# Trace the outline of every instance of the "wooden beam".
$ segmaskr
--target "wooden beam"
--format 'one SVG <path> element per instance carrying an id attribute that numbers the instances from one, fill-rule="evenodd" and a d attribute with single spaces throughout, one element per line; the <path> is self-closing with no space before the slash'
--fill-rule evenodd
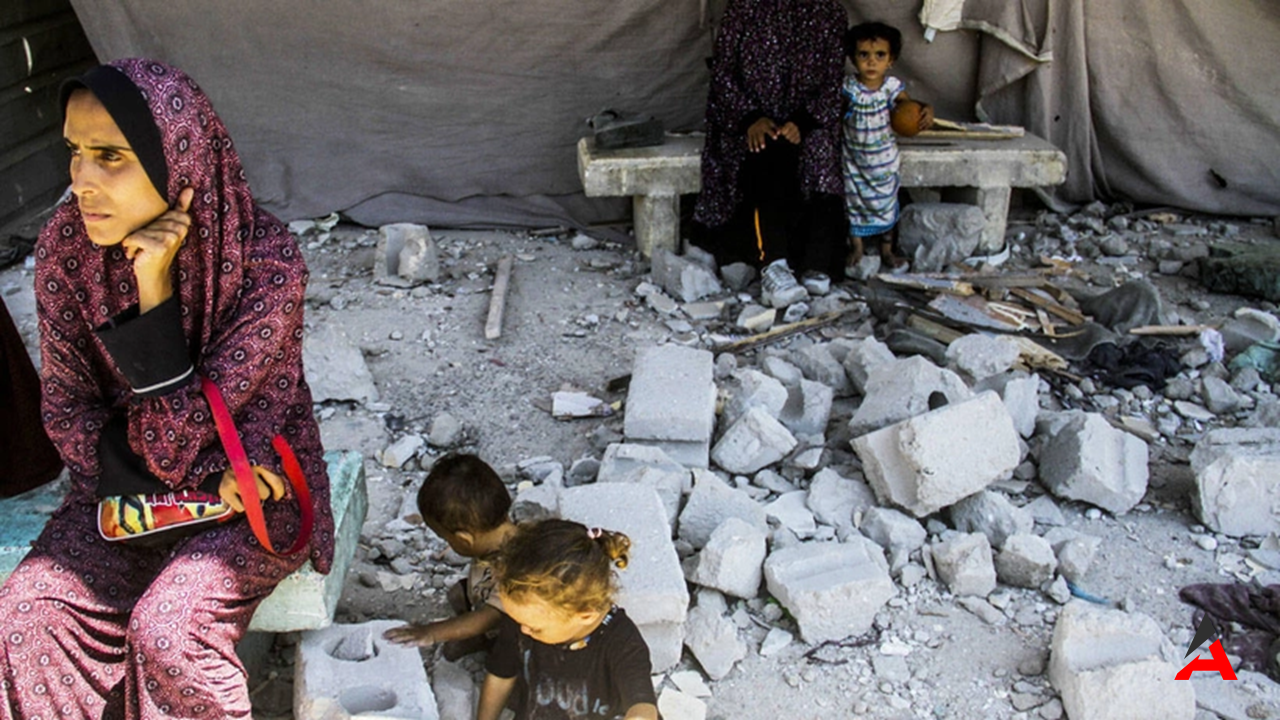
<path id="1" fill-rule="evenodd" d="M 485 326 L 485 338 L 491 340 L 496 339 L 500 337 L 507 293 L 513 265 L 513 258 L 508 254 L 499 260 L 491 295 L 488 315 Z"/>

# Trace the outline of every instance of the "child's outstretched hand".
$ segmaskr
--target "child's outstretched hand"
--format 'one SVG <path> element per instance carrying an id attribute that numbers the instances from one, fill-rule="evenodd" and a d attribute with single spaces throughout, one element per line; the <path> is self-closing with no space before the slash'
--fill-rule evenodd
<path id="1" fill-rule="evenodd" d="M 437 641 L 433 634 L 433 624 L 426 625 L 409 625 L 393 628 L 385 631 L 383 637 L 387 640 L 398 645 L 414 647 L 425 647 L 434 645 Z"/>
<path id="2" fill-rule="evenodd" d="M 920 131 L 928 130 L 933 125 L 934 119 L 934 111 L 931 104 L 925 103 L 921 103 L 921 108 L 918 125 Z"/>

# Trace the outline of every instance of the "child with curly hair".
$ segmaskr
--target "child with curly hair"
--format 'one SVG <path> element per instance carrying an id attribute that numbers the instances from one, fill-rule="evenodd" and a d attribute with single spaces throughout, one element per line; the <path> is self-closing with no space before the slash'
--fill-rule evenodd
<path id="1" fill-rule="evenodd" d="M 505 614 L 499 623 L 498 636 L 487 658 L 485 679 L 478 704 L 477 720 L 496 720 L 510 698 L 518 720 L 555 720 L 573 718 L 654 720 L 658 718 L 649 651 L 635 624 L 612 602 L 616 593 L 614 567 L 625 568 L 631 543 L 627 535 L 559 519 L 520 524 L 495 559 L 498 588 Z"/>

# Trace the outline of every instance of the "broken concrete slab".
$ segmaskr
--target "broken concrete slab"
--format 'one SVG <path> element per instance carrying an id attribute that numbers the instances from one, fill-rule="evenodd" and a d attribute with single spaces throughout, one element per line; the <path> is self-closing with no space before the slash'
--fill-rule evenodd
<path id="1" fill-rule="evenodd" d="M 876 614 L 896 592 L 882 550 L 867 538 L 855 534 L 845 543 L 802 543 L 773 551 L 765 561 L 765 576 L 769 591 L 796 619 L 805 642 L 818 643 L 860 634 L 870 629 Z"/>
<path id="2" fill-rule="evenodd" d="M 767 536 L 764 530 L 739 518 L 729 517 L 717 527 L 706 544 L 698 554 L 688 578 L 693 583 L 718 590 L 729 595 L 746 599 L 753 598 L 758 594 L 763 575 L 763 564 L 767 551 Z"/>
<path id="3" fill-rule="evenodd" d="M 1147 615 L 1103 608 L 1075 599 L 1065 606 L 1054 628 L 1048 676 L 1051 683 L 1058 692 L 1069 717 L 1105 720 L 1128 720 L 1132 718 L 1147 717 L 1175 720 L 1191 720 L 1196 714 L 1195 692 L 1191 683 L 1176 681 L 1177 667 L 1163 660 L 1161 645 L 1165 640 L 1157 623 Z"/>
<path id="4" fill-rule="evenodd" d="M 1043 438 L 1039 454 L 1040 477 L 1045 486 L 1058 497 L 1088 502 L 1115 514 L 1123 514 L 1141 501 L 1147 489 L 1149 473 L 1147 444 L 1138 437 L 1113 427 L 1102 414 L 1071 411 L 1045 415 L 1037 422 L 1038 434 Z"/>
<path id="5" fill-rule="evenodd" d="M 811 481 L 807 501 L 808 507 L 819 521 L 843 530 L 853 529 L 864 513 L 877 504 L 873 491 L 865 481 L 846 478 L 830 467 L 824 468 L 814 475 Z"/>
<path id="6" fill-rule="evenodd" d="M 939 577 L 954 595 L 970 595 L 985 597 L 995 590 L 997 577 L 992 557 L 992 550 L 986 536 L 979 533 L 958 533 L 945 540 L 940 541 L 930 546 L 932 561 Z"/>
<path id="7" fill-rule="evenodd" d="M 921 547 L 927 538 L 927 532 L 917 520 L 892 508 L 873 507 L 867 510 L 859 527 L 862 533 L 882 547 L 891 556 L 905 552 L 909 553 Z"/>
<path id="8" fill-rule="evenodd" d="M 866 396 L 849 422 L 849 433 L 856 437 L 923 413 L 930 411 L 930 397 L 938 392 L 947 403 L 956 403 L 973 397 L 973 393 L 965 382 L 953 372 L 938 367 L 924 357 L 912 356 L 874 366 L 870 369 L 866 385 Z"/>
<path id="9" fill-rule="evenodd" d="M 630 442 L 661 447 L 679 463 L 705 468 L 708 459 L 701 448 L 708 447 L 714 427 L 716 389 L 712 379 L 713 355 L 707 351 L 672 345 L 643 347 L 636 354 L 624 419 L 624 434 Z"/>
<path id="10" fill-rule="evenodd" d="M 817 530 L 814 516 L 807 506 L 807 491 L 798 490 L 782 494 L 773 501 L 764 506 L 766 516 L 774 520 L 800 538 L 805 539 L 813 536 Z"/>
<path id="11" fill-rule="evenodd" d="M 303 345 L 303 362 L 306 378 L 311 390 L 313 402 L 320 403 L 329 400 L 351 400 L 370 403 L 379 400 L 378 391 L 361 352 L 335 324 L 324 323 L 308 328 Z"/>
<path id="12" fill-rule="evenodd" d="M 1189 459 L 1196 478 L 1196 491 L 1192 506 L 1196 514 L 1211 530 L 1232 536 L 1263 535 L 1280 531 L 1280 486 L 1275 481 L 1280 475 L 1280 428 L 1223 428 L 1210 431 L 1196 445 Z"/>
<path id="13" fill-rule="evenodd" d="M 898 241 L 903 253 L 910 258 L 913 272 L 941 272 L 974 254 L 981 241 L 986 222 L 982 207 L 959 203 L 917 202 L 904 206 L 898 222 Z"/>
<path id="14" fill-rule="evenodd" d="M 979 381 L 992 376 L 1007 372 L 1019 358 L 1021 350 L 1017 342 L 1007 337 L 980 333 L 970 333 L 951 342 L 946 350 L 949 368 L 974 381 Z"/>
<path id="15" fill-rule="evenodd" d="M 918 518 L 928 515 L 1009 476 L 1020 461 L 1019 437 L 1008 412 L 997 394 L 987 391 L 970 400 L 948 405 L 854 439 L 851 444 L 863 463 L 864 472 L 878 499 L 905 509 Z"/>
<path id="16" fill-rule="evenodd" d="M 825 384 L 801 378 L 799 383 L 787 389 L 787 399 L 781 411 L 776 417 L 793 435 L 825 435 L 827 425 L 830 419 L 834 398 L 834 391 Z"/>
<path id="17" fill-rule="evenodd" d="M 1010 535 L 1002 545 L 995 559 L 995 566 L 998 578 L 1003 584 L 1026 588 L 1037 589 L 1047 582 L 1053 579 L 1058 563 L 1053 550 L 1048 541 L 1041 537 L 1030 533 Z"/>
<path id="18" fill-rule="evenodd" d="M 729 382 L 724 384 L 723 391 L 727 396 L 721 415 L 721 424 L 726 427 L 733 424 L 751 407 L 761 407 L 772 417 L 779 418 L 788 400 L 788 391 L 779 380 L 754 369 L 744 368 L 734 372 Z"/>
<path id="19" fill-rule="evenodd" d="M 852 389 L 843 365 L 835 356 L 827 343 L 804 346 L 792 351 L 787 355 L 787 359 L 801 370 L 805 378 L 829 386 L 837 398 L 851 394 Z"/>
<path id="20" fill-rule="evenodd" d="M 853 343 L 841 362 L 855 394 L 865 394 L 871 370 L 878 366 L 893 362 L 896 358 L 888 346 L 873 337 L 870 337 Z"/>
<path id="21" fill-rule="evenodd" d="M 993 390 L 999 393 L 1009 412 L 1020 435 L 1024 438 L 1030 438 L 1035 430 L 1036 419 L 1040 410 L 1039 401 L 1039 390 L 1040 380 L 1037 375 L 1017 372 L 999 374 L 987 377 L 975 384 L 972 390 L 976 393 L 986 390 Z"/>
<path id="22" fill-rule="evenodd" d="M 1003 494 L 989 490 L 984 490 L 963 499 L 950 507 L 948 511 L 954 528 L 961 532 L 977 532 L 985 534 L 993 547 L 1001 547 L 1011 535 L 1030 533 L 1034 526 L 1034 518 L 1028 510 L 1014 506 Z"/>
<path id="23" fill-rule="evenodd" d="M 690 610 L 685 625 L 685 643 L 708 676 L 713 680 L 723 679 L 730 672 L 736 663 L 746 657 L 748 650 L 747 644 L 739 637 L 737 627 L 727 615 L 727 608 L 723 597 L 714 591 L 700 590 L 697 594 L 697 604 Z"/>
<path id="24" fill-rule="evenodd" d="M 797 442 L 794 436 L 762 407 L 754 406 L 745 411 L 743 415 L 727 429 L 711 451 L 711 458 L 717 466 L 735 474 L 750 474 L 779 461 L 795 448 Z"/>
<path id="25" fill-rule="evenodd" d="M 406 720 L 439 720 L 438 708 L 417 649 L 394 644 L 381 638 L 384 631 L 405 624 L 397 620 L 379 620 L 353 625 L 335 625 L 304 633 L 296 651 L 294 717 L 304 720 L 342 720 L 375 714 L 379 717 Z M 352 647 L 352 638 L 357 635 L 369 649 L 368 655 L 357 656 L 347 652 L 344 658 L 337 652 L 340 646 Z"/>
<path id="26" fill-rule="evenodd" d="M 699 469 L 694 471 L 694 487 L 679 517 L 678 536 L 687 541 L 695 548 L 704 548 L 716 529 L 728 518 L 736 517 L 763 531 L 767 531 L 768 526 L 764 510 L 749 494 L 728 485 L 712 472 Z"/>
<path id="27" fill-rule="evenodd" d="M 439 276 L 439 261 L 436 247 L 427 226 L 410 223 L 396 223 L 382 226 L 379 230 L 373 273 L 375 283 L 403 287 L 410 287 L 425 282 L 435 282 Z"/>
<path id="28" fill-rule="evenodd" d="M 723 288 L 716 276 L 714 266 L 709 268 L 694 258 L 678 255 L 665 248 L 654 248 L 651 269 L 654 283 L 662 287 L 668 294 L 686 303 L 692 303 L 706 297 L 723 293 Z"/>

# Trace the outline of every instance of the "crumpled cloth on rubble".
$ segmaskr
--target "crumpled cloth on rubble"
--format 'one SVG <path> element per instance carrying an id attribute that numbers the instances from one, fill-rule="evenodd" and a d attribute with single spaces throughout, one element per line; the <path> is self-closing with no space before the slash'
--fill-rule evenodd
<path id="1" fill-rule="evenodd" d="M 1229 367 L 1233 372 L 1248 367 L 1254 368 L 1264 380 L 1271 383 L 1280 382 L 1280 343 L 1266 342 L 1258 342 L 1237 355 L 1230 363 Z"/>
<path id="2" fill-rule="evenodd" d="M 1199 584 L 1183 587 L 1178 594 L 1182 601 L 1198 608 L 1192 619 L 1192 628 L 1198 627 L 1205 613 L 1211 616 L 1219 628 L 1224 649 L 1230 654 L 1242 657 L 1241 668 L 1265 673 L 1275 680 L 1280 680 L 1280 671 L 1275 658 L 1280 650 L 1280 585 L 1269 585 L 1260 588 L 1238 583 L 1223 584 Z M 1231 622 L 1244 626 L 1243 630 L 1232 629 Z"/>
<path id="3" fill-rule="evenodd" d="M 1123 347 L 1110 343 L 1101 343 L 1093 347 L 1085 361 L 1092 371 L 1090 375 L 1113 387 L 1129 389 L 1143 384 L 1156 392 L 1163 389 L 1168 379 L 1178 374 L 1182 368 L 1177 351 L 1161 344 L 1152 345 L 1141 342 L 1133 342 Z"/>

